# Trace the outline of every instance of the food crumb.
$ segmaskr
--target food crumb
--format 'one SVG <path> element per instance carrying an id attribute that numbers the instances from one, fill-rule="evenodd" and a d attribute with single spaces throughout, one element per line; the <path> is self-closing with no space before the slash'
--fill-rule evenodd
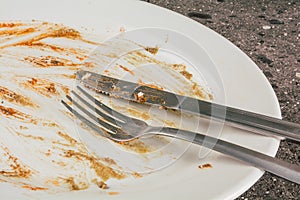
<path id="1" fill-rule="evenodd" d="M 33 85 L 37 85 L 36 84 L 38 80 L 34 78 L 30 79 L 32 80 L 28 80 L 29 83 Z"/>
<path id="2" fill-rule="evenodd" d="M 46 153 L 45 153 L 47 157 L 51 155 L 51 150 L 49 148 Z"/>
<path id="3" fill-rule="evenodd" d="M 116 192 L 112 191 L 113 192 L 108 192 L 109 195 L 118 195 L 119 193 L 120 192 Z"/>
<path id="4" fill-rule="evenodd" d="M 159 106 L 159 110 L 165 110 L 166 108 L 162 106 Z"/>
<path id="5" fill-rule="evenodd" d="M 186 79 L 191 80 L 191 78 L 194 76 L 192 74 L 186 71 L 180 71 L 180 75 L 181 73 Z"/>
<path id="6" fill-rule="evenodd" d="M 142 175 L 136 172 L 134 172 L 133 175 L 135 178 L 141 178 L 142 176 Z"/>
<path id="7" fill-rule="evenodd" d="M 159 49 L 158 47 L 145 47 L 145 50 L 154 55 L 158 53 Z"/>
<path id="8" fill-rule="evenodd" d="M 139 91 L 141 92 L 135 93 L 134 92 L 135 100 L 138 102 L 143 103 L 147 100 L 146 99 L 143 92 Z"/>
<path id="9" fill-rule="evenodd" d="M 102 189 L 107 189 L 108 188 L 106 183 L 105 183 L 102 181 L 98 182 L 97 181 L 97 186 Z"/>
<path id="10" fill-rule="evenodd" d="M 97 185 L 98 188 L 104 189 L 108 189 L 108 187 L 106 183 L 101 180 L 100 181 L 96 179 L 93 179 L 92 182 Z"/>
<path id="11" fill-rule="evenodd" d="M 119 28 L 121 29 L 119 30 L 121 33 L 125 32 L 125 28 L 123 26 Z"/>
<path id="12" fill-rule="evenodd" d="M 212 168 L 212 165 L 208 163 L 207 164 L 199 165 L 198 168 L 201 169 L 205 169 Z"/>
<path id="13" fill-rule="evenodd" d="M 48 92 L 52 93 L 56 93 L 56 91 L 55 84 L 53 83 L 49 83 L 51 84 L 47 87 L 45 88 L 49 91 Z"/>
<path id="14" fill-rule="evenodd" d="M 65 180 L 67 184 L 71 185 L 70 186 L 70 190 L 83 190 L 88 188 L 88 184 L 84 183 L 86 182 L 82 182 L 76 183 L 76 182 L 74 177 L 69 177 L 71 178 L 68 178 Z"/>

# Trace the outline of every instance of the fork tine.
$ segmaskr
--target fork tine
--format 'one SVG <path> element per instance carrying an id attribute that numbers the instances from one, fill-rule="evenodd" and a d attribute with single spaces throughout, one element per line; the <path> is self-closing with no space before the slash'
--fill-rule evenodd
<path id="1" fill-rule="evenodd" d="M 121 125 L 122 125 L 125 123 L 117 119 L 113 118 L 110 116 L 101 111 L 88 102 L 80 96 L 74 91 L 72 91 L 72 94 L 79 100 L 87 106 L 92 110 L 93 110 L 99 115 L 105 119 L 105 120 L 110 122 L 111 123 L 116 126 Z"/>
<path id="2" fill-rule="evenodd" d="M 114 110 L 113 110 L 96 99 L 83 89 L 79 86 L 76 87 L 80 90 L 81 94 L 82 93 L 89 99 L 92 101 L 103 110 L 109 114 L 125 122 L 131 120 L 131 118 L 118 112 Z"/>
<path id="3" fill-rule="evenodd" d="M 65 102 L 66 101 L 61 100 L 61 103 L 72 113 L 79 119 L 95 131 L 101 134 L 102 135 L 104 135 L 104 133 L 99 131 L 100 130 L 98 129 L 103 130 L 98 127 L 98 126 L 91 122 L 86 118 L 80 114 Z"/>
<path id="4" fill-rule="evenodd" d="M 112 131 L 116 133 L 119 132 L 120 128 L 118 128 L 114 126 L 110 125 L 102 120 L 101 120 L 95 116 L 90 112 L 75 101 L 73 101 L 73 100 L 69 95 L 65 96 L 78 108 L 88 116 L 92 119 L 97 122 L 102 126 L 107 129 Z"/>
<path id="5" fill-rule="evenodd" d="M 110 131 L 110 129 L 106 130 L 93 123 L 86 118 L 80 114 L 65 102 L 66 101 L 61 100 L 61 103 L 72 113 L 80 120 L 93 130 L 103 136 L 116 141 L 122 141 L 127 140 L 127 141 L 132 139 L 132 137 L 126 134 L 121 130 L 119 131 L 123 134 L 116 134 Z"/>

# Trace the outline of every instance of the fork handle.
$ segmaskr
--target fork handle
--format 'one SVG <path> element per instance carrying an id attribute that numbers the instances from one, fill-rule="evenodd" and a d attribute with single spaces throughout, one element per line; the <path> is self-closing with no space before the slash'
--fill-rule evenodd
<path id="1" fill-rule="evenodd" d="M 286 179 L 294 182 L 300 185 L 300 167 L 297 165 L 288 163 L 284 161 L 267 155 L 232 143 L 219 139 L 208 136 L 203 135 L 188 131 L 167 127 L 163 127 L 160 131 L 163 135 L 176 138 L 182 139 L 205 147 L 210 148 L 216 151 L 235 158 L 242 161 L 246 162 L 256 167 L 269 172 Z"/>

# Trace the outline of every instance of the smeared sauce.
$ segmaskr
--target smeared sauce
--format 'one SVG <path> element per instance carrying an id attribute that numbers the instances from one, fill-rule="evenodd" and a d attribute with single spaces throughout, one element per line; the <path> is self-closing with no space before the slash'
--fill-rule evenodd
<path id="1" fill-rule="evenodd" d="M 159 60 L 154 57 L 148 55 L 143 52 L 137 51 L 133 51 L 128 54 L 124 59 L 125 60 L 131 65 L 136 66 L 134 67 L 139 67 L 145 64 L 153 63 L 165 68 L 176 71 L 181 76 L 188 81 L 189 85 L 189 86 L 193 92 L 193 96 L 200 99 L 205 100 L 212 100 L 213 98 L 212 94 L 208 92 L 200 85 L 194 81 L 192 80 L 193 76 L 187 69 L 187 66 L 183 64 L 176 64 L 178 63 L 172 64 L 168 63 Z M 155 89 L 160 89 L 160 86 L 156 86 L 152 84 L 147 85 L 154 88 L 159 87 Z M 181 95 L 187 95 L 183 93 L 177 92 Z M 141 82 L 143 81 L 138 81 Z"/>
<path id="2" fill-rule="evenodd" d="M 27 134 L 29 135 L 26 134 L 23 134 L 19 132 L 16 132 L 16 134 L 22 137 L 28 138 L 36 140 L 39 140 L 42 141 L 46 139 L 44 137 Z"/>
<path id="3" fill-rule="evenodd" d="M 5 148 L 4 149 L 5 153 L 4 157 L 8 159 L 7 160 L 10 166 L 10 170 L 0 170 L 0 175 L 2 175 L 5 177 L 26 178 L 27 178 L 31 176 L 31 170 L 26 168 L 26 166 L 20 163 L 18 158 L 12 155 L 9 151 L 9 149 Z"/>
<path id="4" fill-rule="evenodd" d="M 80 69 L 93 70 L 100 66 L 93 62 L 85 60 L 100 43 L 86 38 L 81 32 L 65 25 L 36 21 L 29 22 L 16 22 L 0 23 L 0 60 L 4 67 L 0 67 L 1 82 L 0 89 L 0 126 L 10 131 L 0 134 L 0 144 L 5 143 L 2 138 L 9 136 L 11 141 L 18 141 L 19 148 L 26 153 L 26 148 L 30 148 L 32 155 L 18 157 L 13 154 L 14 148 L 1 147 L 5 152 L 2 156 L 0 162 L 4 162 L 9 167 L 0 169 L 0 181 L 4 177 L 6 181 L 29 191 L 45 191 L 52 190 L 49 186 L 66 190 L 83 190 L 89 188 L 91 183 L 96 185 L 100 189 L 107 189 L 112 187 L 106 182 L 110 179 L 122 180 L 129 176 L 139 178 L 143 176 L 138 173 L 126 174 L 119 170 L 118 162 L 106 155 L 102 157 L 96 156 L 89 152 L 73 130 L 68 126 L 73 123 L 76 118 L 71 114 L 58 105 L 63 97 L 73 88 L 76 77 L 75 72 Z M 150 55 L 154 56 L 159 52 L 159 47 L 145 47 L 146 53 L 132 52 L 126 57 L 127 61 L 135 67 L 141 66 L 145 63 L 154 63 L 177 71 L 179 75 L 190 81 L 193 77 L 186 69 L 185 65 L 177 64 L 171 64 L 160 61 Z M 117 145 L 130 151 L 145 155 L 153 150 L 150 146 L 139 139 L 126 142 L 117 142 Z M 32 156 L 47 166 L 46 170 L 37 170 L 31 167 L 34 163 L 25 160 L 27 156 Z M 141 112 L 128 108 L 128 113 L 134 117 L 148 121 L 151 117 L 147 112 Z M 123 64 L 116 67 L 123 72 L 127 72 L 132 76 L 136 75 L 135 71 Z M 140 79 L 139 84 L 163 90 L 164 88 L 155 84 L 145 83 Z M 192 89 L 200 97 L 201 91 L 196 84 Z M 38 175 L 38 183 L 33 183 L 31 179 L 34 175 Z M 116 58 L 117 54 L 113 53 L 105 57 Z M 120 192 L 109 191 L 108 195 L 116 195 Z M 15 60 L 14 65 L 4 59 Z M 56 171 L 47 171 L 48 167 Z M 142 99 L 141 95 L 137 97 Z M 56 105 L 52 107 L 47 105 Z"/>
<path id="5" fill-rule="evenodd" d="M 0 105 L 0 114 L 1 114 L 9 118 L 13 118 L 21 120 L 27 120 L 31 118 L 31 116 L 22 112 L 19 111 L 13 108 L 7 107 Z"/>
<path id="6" fill-rule="evenodd" d="M 139 85 L 146 86 L 156 89 L 161 90 L 165 89 L 164 88 L 160 86 L 148 83 L 144 83 L 140 78 L 138 81 L 138 83 Z"/>
<path id="7" fill-rule="evenodd" d="M 28 56 L 30 57 L 25 57 L 24 60 L 28 62 L 33 63 L 35 66 L 40 67 L 46 68 L 51 67 L 77 67 L 83 65 L 80 63 L 75 63 L 70 60 L 69 60 L 62 58 L 51 56 L 42 56 L 38 57 Z"/>
<path id="8" fill-rule="evenodd" d="M 58 135 L 63 138 L 70 143 L 71 146 L 74 146 L 77 142 L 78 144 L 77 140 L 76 140 L 68 135 L 69 134 L 64 133 L 60 131 L 59 130 Z"/>
<path id="9" fill-rule="evenodd" d="M 55 83 L 47 79 L 35 78 L 30 78 L 20 84 L 21 85 L 25 88 L 28 89 L 30 89 L 42 95 L 48 97 L 61 95 L 58 89 L 62 90 L 65 93 L 63 94 L 67 94 L 69 93 L 69 89 L 63 85 L 58 83 Z"/>
<path id="10" fill-rule="evenodd" d="M 0 28 L 12 28 L 18 26 L 23 26 L 24 24 L 19 22 L 19 23 L 8 22 L 6 23 L 0 23 Z"/>
<path id="11" fill-rule="evenodd" d="M 34 103 L 29 99 L 31 98 L 26 97 L 23 95 L 17 93 L 13 91 L 8 89 L 8 88 L 0 86 L 0 98 L 4 99 L 2 100 L 6 100 L 10 102 L 11 102 L 24 106 L 29 106 L 33 107 L 34 105 Z"/>
<path id="12" fill-rule="evenodd" d="M 140 118 L 144 120 L 149 120 L 151 118 L 149 114 L 144 112 L 138 112 L 137 110 L 131 109 L 129 107 L 128 111 L 131 115 L 137 118 Z"/>
<path id="13" fill-rule="evenodd" d="M 23 185 L 22 188 L 28 189 L 34 191 L 41 191 L 48 190 L 48 188 L 40 187 L 33 186 L 29 185 Z"/>
<path id="14" fill-rule="evenodd" d="M 126 67 L 122 65 L 119 64 L 118 66 L 125 71 L 131 74 L 132 75 L 134 75 L 134 72 Z"/>
<path id="15" fill-rule="evenodd" d="M 129 141 L 117 142 L 115 142 L 119 144 L 123 147 L 131 151 L 132 151 L 143 154 L 148 153 L 152 151 L 151 147 L 147 145 L 141 141 L 137 139 L 136 139 Z"/>
<path id="16" fill-rule="evenodd" d="M 109 178 L 122 179 L 126 177 L 125 175 L 117 172 L 110 167 L 106 166 L 102 163 L 96 157 L 82 153 L 83 152 L 76 152 L 72 150 L 69 150 L 65 152 L 65 156 L 68 157 L 74 157 L 79 160 L 85 159 L 83 160 L 89 161 L 91 167 L 99 177 L 101 177 L 103 181 L 107 181 Z"/>
<path id="17" fill-rule="evenodd" d="M 3 30 L 1 31 L 0 29 L 0 36 L 13 35 L 19 36 L 24 35 L 35 32 L 35 29 L 33 28 L 27 28 L 23 29 L 11 29 Z"/>
<path id="18" fill-rule="evenodd" d="M 18 142 L 19 147 L 23 150 L 23 144 L 32 150 L 36 148 L 32 155 L 39 162 L 47 163 L 47 169 L 39 171 L 23 164 L 23 160 L 29 155 L 17 157 L 12 152 L 16 149 L 3 146 L 4 152 L 0 161 L 5 163 L 7 167 L 0 170 L 0 180 L 4 177 L 7 182 L 29 191 L 50 191 L 49 185 L 66 190 L 82 190 L 90 187 L 91 179 L 97 179 L 96 185 L 103 190 L 108 186 L 104 182 L 111 178 L 118 179 L 123 179 L 127 176 L 109 166 L 112 165 L 118 168 L 118 163 L 108 157 L 99 158 L 89 153 L 83 143 L 76 138 L 72 132 L 66 128 L 66 122 L 53 119 L 53 116 L 59 116 L 59 114 L 69 117 L 73 120 L 73 116 L 61 107 L 59 111 L 54 107 L 49 107 L 47 112 L 47 103 L 58 105 L 61 98 L 70 92 L 76 77 L 75 72 L 80 68 L 92 69 L 98 66 L 93 63 L 84 61 L 95 47 L 101 43 L 84 38 L 79 31 L 63 25 L 37 21 L 26 22 L 0 23 L 0 46 L 0 62 L 5 67 L 0 68 L 1 79 L 0 92 L 0 126 L 9 131 L 0 134 L 0 144 L 2 144 L 2 135 Z M 38 184 L 33 183 L 31 179 L 34 174 L 38 174 Z M 74 168 L 72 162 L 76 161 L 76 166 L 81 166 L 81 170 Z M 49 167 L 59 171 L 46 172 Z M 30 166 L 35 164 L 29 161 Z M 52 117 L 48 118 L 49 113 Z"/>

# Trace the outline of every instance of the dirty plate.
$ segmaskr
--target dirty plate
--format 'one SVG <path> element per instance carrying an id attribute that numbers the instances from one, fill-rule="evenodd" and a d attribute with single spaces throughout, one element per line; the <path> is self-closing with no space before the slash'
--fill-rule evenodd
<path id="1" fill-rule="evenodd" d="M 280 117 L 280 111 L 276 97 L 269 83 L 256 65 L 240 50 L 218 34 L 194 21 L 168 10 L 141 1 L 52 1 L 44 2 L 31 0 L 22 2 L 16 1 L 1 1 L 0 16 L 0 99 L 0 154 L 0 195 L 5 198 L 90 199 L 183 199 L 232 199 L 242 194 L 262 176 L 263 171 L 217 153 L 206 151 L 199 147 L 178 141 L 171 141 L 160 138 L 147 139 L 141 143 L 117 144 L 98 137 L 69 114 L 59 102 L 76 86 L 75 71 L 82 69 L 100 72 L 145 84 L 149 84 L 193 96 L 200 94 L 192 90 L 195 83 L 207 99 L 213 97 L 217 102 L 273 116 Z M 275 156 L 280 140 L 253 134 L 225 126 L 223 132 L 215 133 L 219 137 L 273 156 Z M 166 122 L 165 112 L 155 114 L 155 108 L 139 112 L 125 102 L 117 102 L 98 96 L 112 105 L 133 115 L 160 124 L 185 127 L 197 130 L 198 126 L 192 127 L 198 119 L 194 119 L 180 124 L 182 117 L 173 116 Z M 102 152 L 97 152 L 97 142 L 89 143 L 94 138 L 100 141 Z M 126 161 L 128 155 L 132 156 L 130 162 Z M 156 73 L 153 77 L 144 75 Z M 163 67 L 171 67 L 170 72 Z M 128 43 L 124 46 L 124 37 Z M 210 168 L 198 168 L 204 165 Z M 119 35 L 121 39 L 118 44 Z"/>

